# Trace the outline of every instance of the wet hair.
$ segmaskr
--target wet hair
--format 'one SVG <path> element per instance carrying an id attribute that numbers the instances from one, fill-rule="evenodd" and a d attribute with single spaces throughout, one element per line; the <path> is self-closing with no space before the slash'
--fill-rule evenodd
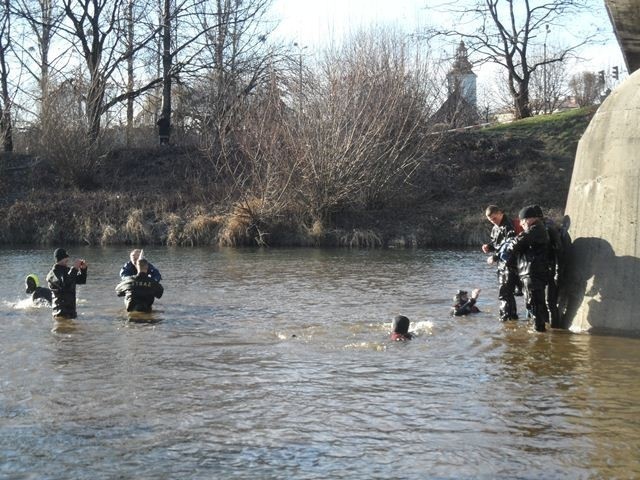
<path id="1" fill-rule="evenodd" d="M 401 334 L 407 334 L 409 329 L 410 321 L 407 317 L 402 315 L 399 315 L 394 318 L 393 323 L 393 332 Z"/>
<path id="2" fill-rule="evenodd" d="M 487 216 L 497 213 L 502 212 L 502 211 L 498 206 L 494 205 L 490 205 L 486 208 L 485 213 L 486 217 Z"/>
<path id="3" fill-rule="evenodd" d="M 454 304 L 458 304 L 461 303 L 463 297 L 467 297 L 468 296 L 468 292 L 463 290 L 458 290 L 458 291 L 454 296 L 453 298 Z"/>

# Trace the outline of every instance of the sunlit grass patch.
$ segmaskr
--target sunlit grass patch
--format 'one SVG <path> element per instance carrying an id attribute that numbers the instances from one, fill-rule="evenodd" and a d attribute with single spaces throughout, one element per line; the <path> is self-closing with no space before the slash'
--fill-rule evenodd
<path id="1" fill-rule="evenodd" d="M 252 245 L 266 246 L 269 234 L 265 229 L 265 222 L 263 218 L 264 203 L 261 199 L 255 198 L 249 199 L 235 203 L 231 212 L 224 217 L 224 221 L 219 235 L 218 242 L 220 246 L 229 246 Z"/>
<path id="2" fill-rule="evenodd" d="M 129 214 L 126 222 L 124 226 L 123 233 L 125 237 L 125 242 L 133 244 L 147 244 L 151 239 L 151 227 L 145 222 L 144 213 L 141 209 L 134 209 Z"/>
<path id="3" fill-rule="evenodd" d="M 102 232 L 100 236 L 100 245 L 109 245 L 117 243 L 118 237 L 118 233 L 117 229 L 112 226 L 108 224 L 102 226 Z"/>
<path id="4" fill-rule="evenodd" d="M 180 244 L 193 246 L 198 245 L 213 245 L 217 243 L 218 239 L 218 234 L 221 225 L 224 221 L 224 218 L 220 216 L 214 216 L 203 214 L 199 214 L 185 224 Z"/>

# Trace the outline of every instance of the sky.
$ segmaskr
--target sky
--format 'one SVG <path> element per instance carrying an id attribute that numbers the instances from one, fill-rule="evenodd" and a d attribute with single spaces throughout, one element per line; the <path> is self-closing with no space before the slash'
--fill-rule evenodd
<path id="1" fill-rule="evenodd" d="M 418 0 L 274 0 L 273 11 L 280 20 L 280 25 L 276 33 L 285 37 L 289 36 L 300 44 L 314 48 L 319 47 L 331 37 L 340 37 L 354 30 L 372 25 L 385 24 L 393 24 L 419 26 L 426 18 L 426 12 L 423 7 L 424 1 Z"/>
<path id="2" fill-rule="evenodd" d="M 424 7 L 429 4 L 434 4 L 437 0 L 273 0 L 272 11 L 279 24 L 275 32 L 276 36 L 286 43 L 296 43 L 310 54 L 321 49 L 331 39 L 339 39 L 351 32 L 370 26 L 397 26 L 412 33 L 432 24 L 451 22 L 444 14 L 441 16 Z M 603 27 L 605 41 L 604 45 L 591 46 L 581 52 L 582 59 L 576 69 L 596 72 L 600 70 L 610 71 L 613 65 L 618 65 L 621 71 L 626 71 L 620 50 L 604 7 L 604 0 L 592 0 L 594 15 L 575 21 L 576 26 L 591 22 Z M 495 67 L 487 66 L 474 68 L 474 72 L 478 75 L 479 89 L 485 83 L 495 82 Z M 455 45 L 443 47 L 452 49 L 444 56 L 451 57 L 455 49 Z M 549 36 L 550 44 L 555 33 L 553 29 Z M 468 0 L 458 0 L 459 5 L 465 2 L 472 3 Z"/>

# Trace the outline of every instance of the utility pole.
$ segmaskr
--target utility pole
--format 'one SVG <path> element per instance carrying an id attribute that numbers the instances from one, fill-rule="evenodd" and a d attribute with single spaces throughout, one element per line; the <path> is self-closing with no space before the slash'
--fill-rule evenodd
<path id="1" fill-rule="evenodd" d="M 547 114 L 549 109 L 549 105 L 547 87 L 547 37 L 549 33 L 550 29 L 549 25 L 547 23 L 545 26 L 545 34 L 543 50 L 543 110 L 544 114 Z"/>

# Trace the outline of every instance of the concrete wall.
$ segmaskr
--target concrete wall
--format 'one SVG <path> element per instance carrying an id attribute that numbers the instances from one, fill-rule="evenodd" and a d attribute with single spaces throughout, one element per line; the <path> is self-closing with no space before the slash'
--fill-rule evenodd
<path id="1" fill-rule="evenodd" d="M 570 223 L 569 231 L 574 242 L 569 257 L 570 264 L 562 300 L 566 308 L 565 325 L 574 330 L 614 331 L 629 334 L 640 334 L 640 69 L 614 91 L 599 108 L 579 143 L 566 208 L 566 214 Z"/>
<path id="2" fill-rule="evenodd" d="M 605 0 L 605 4 L 619 44 L 622 50 L 629 73 L 633 72 L 640 68 L 640 0 Z"/>

